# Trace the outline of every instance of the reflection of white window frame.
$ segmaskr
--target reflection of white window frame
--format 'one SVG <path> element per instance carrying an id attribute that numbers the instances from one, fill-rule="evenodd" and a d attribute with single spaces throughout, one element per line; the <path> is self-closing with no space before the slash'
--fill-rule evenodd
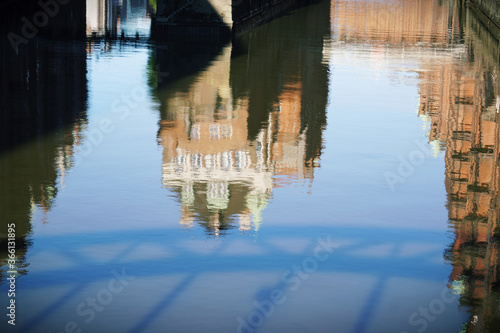
<path id="1" fill-rule="evenodd" d="M 222 163 L 222 169 L 225 171 L 231 170 L 233 162 L 232 158 L 232 154 L 229 150 L 228 152 L 223 152 L 222 155 L 222 160 L 221 165 Z"/>
<path id="2" fill-rule="evenodd" d="M 210 124 L 209 127 L 209 131 L 210 139 L 215 140 L 219 140 L 220 138 L 220 125 L 217 123 L 213 124 Z"/>
<path id="3" fill-rule="evenodd" d="M 193 184 L 189 182 L 190 183 L 185 183 L 182 187 L 181 198 L 182 204 L 188 206 L 192 206 L 194 205 L 195 197 L 194 193 Z"/>
<path id="4" fill-rule="evenodd" d="M 235 153 L 235 167 L 238 169 L 243 169 L 247 167 L 247 156 L 245 151 L 243 150 L 236 150 Z"/>
<path id="5" fill-rule="evenodd" d="M 199 153 L 197 153 L 192 155 L 192 165 L 193 169 L 197 170 L 201 168 L 202 166 L 202 155 Z"/>
<path id="6" fill-rule="evenodd" d="M 184 172 L 185 171 L 185 167 L 186 157 L 183 153 L 182 155 L 178 155 L 175 159 L 176 169 L 174 170 L 178 173 Z"/>
<path id="7" fill-rule="evenodd" d="M 209 209 L 227 209 L 229 201 L 229 190 L 227 182 L 207 182 L 207 203 Z"/>
<path id="8" fill-rule="evenodd" d="M 221 138 L 224 139 L 231 139 L 232 137 L 233 130 L 231 124 L 222 124 L 221 127 Z"/>
<path id="9" fill-rule="evenodd" d="M 259 140 L 257 140 L 256 145 L 256 153 L 257 165 L 261 166 L 264 162 L 263 155 L 263 143 Z"/>
<path id="10" fill-rule="evenodd" d="M 190 135 L 190 139 L 193 140 L 199 140 L 200 138 L 200 128 L 201 128 L 200 124 L 195 124 L 191 126 Z"/>
<path id="11" fill-rule="evenodd" d="M 214 156 L 212 154 L 208 154 L 206 155 L 205 156 L 205 167 L 209 170 L 213 170 L 215 166 L 214 160 Z"/>

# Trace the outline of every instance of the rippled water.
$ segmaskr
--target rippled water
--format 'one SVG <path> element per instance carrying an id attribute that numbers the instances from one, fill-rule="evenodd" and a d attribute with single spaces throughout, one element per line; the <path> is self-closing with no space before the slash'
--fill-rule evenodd
<path id="1" fill-rule="evenodd" d="M 0 325 L 4 331 L 38 332 L 278 332 L 493 332 L 499 319 L 498 268 L 498 117 L 500 98 L 498 41 L 489 35 L 472 12 L 452 0 L 362 1 L 334 0 L 305 7 L 241 34 L 229 44 L 154 43 L 146 41 L 153 5 L 146 2 L 87 1 L 86 40 L 57 42 L 39 35 L 13 53 L 8 42 L 1 46 L 0 211 L 2 240 L 7 240 L 7 224 L 16 224 L 16 327 L 9 326 L 5 314 Z M 2 251 L 0 303 L 3 310 L 10 303 L 7 245 Z M 125 39 L 108 39 L 124 31 Z"/>

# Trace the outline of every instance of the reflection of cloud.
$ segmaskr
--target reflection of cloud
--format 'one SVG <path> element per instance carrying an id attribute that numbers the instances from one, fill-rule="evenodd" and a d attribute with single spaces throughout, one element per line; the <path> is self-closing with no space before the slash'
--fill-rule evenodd
<path id="1" fill-rule="evenodd" d="M 389 256 L 393 253 L 394 249 L 394 244 L 381 244 L 368 247 L 359 249 L 352 252 L 351 251 L 351 255 L 358 256 L 369 257 L 384 258 Z"/>
<path id="2" fill-rule="evenodd" d="M 89 260 L 96 262 L 100 262 L 102 263 L 109 262 L 116 258 L 130 247 L 130 243 L 119 243 L 115 244 L 110 244 L 98 245 L 88 246 L 88 245 L 84 247 L 80 250 L 80 254 L 87 258 Z"/>
<path id="3" fill-rule="evenodd" d="M 163 247 L 158 245 L 152 244 L 144 244 L 134 248 L 133 252 L 128 255 L 123 261 L 140 261 L 160 259 L 169 258 L 173 257 L 172 253 L 171 253 Z"/>
<path id="4" fill-rule="evenodd" d="M 310 244 L 310 241 L 306 239 L 296 238 L 275 238 L 268 241 L 272 244 L 279 249 L 285 252 L 297 254 L 305 251 L 307 246 Z"/>
<path id="5" fill-rule="evenodd" d="M 50 251 L 39 253 L 38 254 L 30 258 L 30 272 L 35 272 L 49 270 L 58 270 L 67 269 L 75 264 L 68 258 L 60 254 Z"/>
<path id="6" fill-rule="evenodd" d="M 441 246 L 433 243 L 424 243 L 417 242 L 411 243 L 404 244 L 401 248 L 399 252 L 399 256 L 405 258 L 415 257 L 418 256 L 427 255 L 432 252 L 441 252 L 442 250 Z"/>
<path id="7" fill-rule="evenodd" d="M 229 256 L 240 255 L 261 255 L 266 254 L 262 247 L 255 245 L 255 244 L 245 240 L 234 240 L 227 244 L 226 244 L 224 249 L 222 253 Z"/>

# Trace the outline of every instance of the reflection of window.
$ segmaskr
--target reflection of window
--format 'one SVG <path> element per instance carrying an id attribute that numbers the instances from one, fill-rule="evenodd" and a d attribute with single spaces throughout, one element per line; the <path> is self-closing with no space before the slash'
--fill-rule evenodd
<path id="1" fill-rule="evenodd" d="M 208 153 L 205 157 L 205 164 L 206 168 L 210 170 L 214 169 L 214 160 L 213 155 L 209 154 Z"/>
<path id="2" fill-rule="evenodd" d="M 194 205 L 194 201 L 195 199 L 193 186 L 191 183 L 187 183 L 183 185 L 181 194 L 181 198 L 182 204 L 188 206 L 192 206 Z"/>
<path id="3" fill-rule="evenodd" d="M 229 193 L 228 184 L 225 182 L 209 182 L 207 185 L 207 205 L 209 209 L 226 209 L 228 205 L 229 201 Z"/>
<path id="4" fill-rule="evenodd" d="M 192 163 L 193 169 L 198 170 L 202 165 L 202 155 L 199 153 L 192 155 Z"/>
<path id="5" fill-rule="evenodd" d="M 221 138 L 224 139 L 228 138 L 229 140 L 232 136 L 232 125 L 230 124 L 223 124 L 221 127 Z"/>
<path id="6" fill-rule="evenodd" d="M 257 164 L 259 165 L 263 164 L 264 160 L 263 159 L 263 145 L 261 141 L 257 141 L 256 146 L 256 152 Z"/>
<path id="7" fill-rule="evenodd" d="M 241 150 L 237 150 L 236 152 L 235 150 L 235 164 L 236 168 L 241 169 L 245 168 L 247 166 L 247 162 L 246 155 L 245 151 Z"/>
<path id="8" fill-rule="evenodd" d="M 210 124 L 209 127 L 209 131 L 210 139 L 217 140 L 221 139 L 220 138 L 220 128 L 219 124 Z"/>
<path id="9" fill-rule="evenodd" d="M 231 169 L 232 165 L 232 156 L 231 152 L 223 152 L 222 155 L 222 169 L 225 171 L 227 171 Z"/>
<path id="10" fill-rule="evenodd" d="M 193 140 L 199 140 L 200 138 L 200 124 L 196 124 L 192 125 L 190 133 L 190 139 Z"/>
<path id="11" fill-rule="evenodd" d="M 185 169 L 185 155 L 178 155 L 175 159 L 176 166 L 175 171 L 179 173 L 184 171 Z"/>

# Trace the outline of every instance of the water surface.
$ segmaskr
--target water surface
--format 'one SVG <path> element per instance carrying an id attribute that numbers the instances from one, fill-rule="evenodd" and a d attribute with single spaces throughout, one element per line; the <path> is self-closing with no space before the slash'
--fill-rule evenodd
<path id="1" fill-rule="evenodd" d="M 87 2 L 86 41 L 57 42 L 43 37 L 32 39 L 18 55 L 2 54 L 2 138 L 0 154 L 0 206 L 2 229 L 15 222 L 17 237 L 16 332 L 42 332 L 74 330 L 93 332 L 457 332 L 491 332 L 498 318 L 496 222 L 498 211 L 498 151 L 499 69 L 498 44 L 467 9 L 451 0 L 365 1 L 336 0 L 302 8 L 269 23 L 244 32 L 229 44 L 147 43 L 149 18 L 154 9 L 145 2 Z M 4 310 L 8 303 L 7 264 L 1 270 L 0 302 Z M 109 39 L 124 32 L 126 39 Z M 4 319 L 1 326 L 13 331 Z"/>

